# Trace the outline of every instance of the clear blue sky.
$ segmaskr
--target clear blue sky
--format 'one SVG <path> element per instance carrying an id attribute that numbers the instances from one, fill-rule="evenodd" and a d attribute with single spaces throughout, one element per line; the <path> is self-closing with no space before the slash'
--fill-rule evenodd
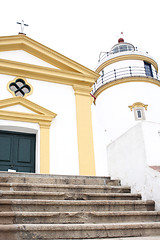
<path id="1" fill-rule="evenodd" d="M 26 34 L 30 37 L 74 60 L 93 70 L 95 69 L 100 51 L 109 51 L 112 46 L 117 43 L 119 33 L 124 31 L 124 40 L 148 51 L 157 61 L 160 65 L 160 35 L 159 31 L 160 17 L 159 0 L 133 0 L 135 1 L 127 0 L 42 0 L 1 0 L 0 27 L 0 36 L 16 35 L 20 31 L 20 27 L 15 22 L 23 20 L 30 26 L 25 29 Z"/>

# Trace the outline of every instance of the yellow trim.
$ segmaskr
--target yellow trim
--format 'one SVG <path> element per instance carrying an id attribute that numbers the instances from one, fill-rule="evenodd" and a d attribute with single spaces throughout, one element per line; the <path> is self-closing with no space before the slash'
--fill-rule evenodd
<path id="1" fill-rule="evenodd" d="M 74 85 L 73 88 L 75 92 L 76 104 L 77 127 L 78 148 L 79 154 L 79 174 L 82 175 L 86 175 L 95 176 L 95 166 L 94 153 L 93 138 L 92 125 L 91 108 L 92 98 L 90 95 L 91 88 L 89 87 L 83 87 L 79 85 Z"/>
<path id="2" fill-rule="evenodd" d="M 30 64 L 13 61 L 8 60 L 0 59 L 0 73 L 9 75 L 22 77 L 25 78 L 30 78 L 36 80 L 48 81 L 49 82 L 64 84 L 68 85 L 79 84 L 85 85 L 92 86 L 99 76 L 97 73 L 95 78 L 91 77 L 88 75 L 84 75 L 80 73 L 63 71 L 62 70 L 45 67 Z"/>
<path id="3" fill-rule="evenodd" d="M 146 61 L 153 65 L 157 72 L 158 72 L 158 66 L 156 62 L 151 58 L 143 55 L 137 54 L 130 54 L 126 55 L 123 55 L 112 58 L 106 61 L 99 66 L 96 70 L 97 73 L 101 73 L 99 72 L 104 69 L 107 66 L 116 62 L 122 61 L 125 60 L 139 60 Z"/>
<path id="4" fill-rule="evenodd" d="M 118 79 L 115 81 L 110 82 L 104 85 L 97 90 L 94 95 L 96 98 L 104 91 L 109 88 L 115 86 L 119 84 L 131 82 L 142 82 L 151 83 L 156 85 L 160 87 L 160 82 L 157 80 L 153 78 L 147 77 L 140 77 L 142 76 L 138 77 L 139 76 L 135 77 L 131 76 L 133 77 L 128 77 L 120 79 Z"/>
<path id="5" fill-rule="evenodd" d="M 92 78 L 96 78 L 97 74 L 93 71 L 72 60 L 53 50 L 28 37 L 23 34 L 18 34 L 20 35 L 12 36 L 0 37 L 0 51 L 22 50 L 23 50 L 27 52 L 56 67 L 62 70 L 80 73 L 84 75 L 89 76 Z"/>
<path id="6" fill-rule="evenodd" d="M 140 102 L 137 102 L 132 105 L 128 106 L 132 112 L 132 109 L 137 107 L 141 107 L 145 108 L 146 111 L 148 106 L 149 105 L 146 105 Z"/>
<path id="7" fill-rule="evenodd" d="M 50 173 L 50 161 L 48 161 L 50 158 L 50 130 L 49 126 L 46 126 L 42 124 L 40 126 L 40 173 Z"/>
<path id="8" fill-rule="evenodd" d="M 49 173 L 49 166 L 50 162 L 49 155 L 49 131 L 50 125 L 52 121 L 56 116 L 56 114 L 22 97 L 14 97 L 16 98 L 12 98 L 1 100 L 0 99 L 0 119 L 5 120 L 9 120 L 27 122 L 38 123 L 40 126 L 40 173 Z M 2 109 L 6 107 L 13 106 L 19 104 L 35 112 L 35 114 L 10 111 L 1 110 Z"/>
<path id="9" fill-rule="evenodd" d="M 9 92 L 14 96 L 12 97 L 16 97 L 14 91 L 12 91 L 9 87 L 9 85 L 13 82 L 14 83 L 17 79 L 21 78 L 20 79 L 24 80 L 27 85 L 29 85 L 29 86 L 31 90 L 30 92 L 25 94 L 23 97 L 25 98 L 33 93 L 33 86 L 32 88 L 31 84 L 29 84 L 27 80 L 25 78 L 19 77 L 17 77 L 15 78 L 7 84 L 7 88 Z"/>

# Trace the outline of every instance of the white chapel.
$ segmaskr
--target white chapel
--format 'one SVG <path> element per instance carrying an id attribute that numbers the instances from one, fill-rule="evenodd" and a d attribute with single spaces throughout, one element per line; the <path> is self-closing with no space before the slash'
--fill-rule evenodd
<path id="1" fill-rule="evenodd" d="M 101 52 L 95 71 L 89 69 L 23 34 L 12 36 L 0 37 L 0 76 L 1 80 L 0 105 L 0 171 L 24 172 L 66 175 L 110 176 L 121 180 L 123 184 L 130 185 L 135 192 L 141 192 L 144 198 L 153 199 L 160 205 L 159 197 L 156 190 L 160 185 L 160 175 L 159 171 L 160 161 L 160 110 L 159 106 L 160 98 L 160 81 L 157 62 L 147 51 L 142 50 L 120 38 L 116 44 L 107 52 Z"/>

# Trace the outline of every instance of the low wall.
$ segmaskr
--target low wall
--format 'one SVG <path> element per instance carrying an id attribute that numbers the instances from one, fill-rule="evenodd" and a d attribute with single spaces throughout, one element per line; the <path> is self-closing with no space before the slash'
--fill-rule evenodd
<path id="1" fill-rule="evenodd" d="M 133 193 L 141 193 L 143 200 L 154 200 L 156 209 L 160 211 L 160 172 L 156 171 L 148 166 L 155 165 L 160 165 L 160 138 L 159 134 L 160 128 L 160 124 L 142 121 L 130 129 L 125 133 L 113 142 L 107 146 L 107 152 L 108 170 L 111 177 L 112 178 L 121 180 L 122 185 L 126 185 L 131 187 Z"/>

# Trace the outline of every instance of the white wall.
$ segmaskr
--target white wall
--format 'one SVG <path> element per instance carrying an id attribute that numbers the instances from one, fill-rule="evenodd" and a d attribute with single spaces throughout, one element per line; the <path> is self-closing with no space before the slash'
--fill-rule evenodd
<path id="1" fill-rule="evenodd" d="M 101 127 L 102 131 L 105 131 L 109 139 L 112 141 L 121 135 L 126 131 L 137 123 L 134 116 L 134 111 L 130 110 L 129 106 L 136 102 L 141 102 L 148 105 L 147 111 L 145 111 L 146 119 L 147 121 L 160 122 L 160 110 L 159 106 L 160 98 L 160 88 L 154 84 L 146 83 L 135 82 L 135 83 L 129 82 L 131 83 L 125 83 L 113 86 L 114 87 L 109 88 L 104 91 L 97 97 L 96 102 L 96 112 L 97 120 Z"/>
<path id="2" fill-rule="evenodd" d="M 101 125 L 102 124 L 98 121 L 96 113 L 96 107 L 93 103 L 92 106 L 92 121 L 93 131 L 94 149 L 95 158 L 96 174 L 98 176 L 107 176 L 108 174 L 108 170 L 106 158 L 106 146 L 111 142 L 110 139 L 108 139 L 106 132 L 102 130 Z"/>
<path id="3" fill-rule="evenodd" d="M 110 176 L 114 179 L 120 179 L 123 185 L 131 186 L 132 192 L 137 193 L 141 193 L 144 200 L 155 200 L 156 209 L 160 209 L 160 191 L 157 189 L 160 189 L 160 173 L 150 168 L 149 165 L 160 165 L 160 138 L 157 133 L 160 128 L 160 124 L 156 124 L 148 122 L 143 121 L 138 124 L 130 129 L 125 133 L 107 146 L 107 155 L 108 169 Z M 154 158 L 156 154 L 156 159 Z"/>
<path id="4" fill-rule="evenodd" d="M 129 66 L 134 67 L 144 67 L 144 62 L 140 60 L 125 60 L 117 62 L 116 62 L 112 64 L 111 64 L 104 68 L 104 72 L 106 73 L 115 69 L 117 70 L 117 69 L 121 68 L 125 68 L 127 69 L 125 70 L 129 70 Z M 130 75 L 130 72 L 128 71 L 128 75 Z"/>
<path id="5" fill-rule="evenodd" d="M 33 92 L 27 99 L 57 114 L 57 117 L 53 121 L 50 128 L 50 164 L 51 168 L 50 169 L 51 173 L 58 174 L 79 174 L 78 150 L 77 137 L 76 114 L 76 108 L 74 91 L 72 87 L 70 86 L 52 83 L 43 81 L 39 81 L 31 79 L 27 79 L 28 83 L 33 87 Z M 16 76 L 9 76 L 0 74 L 1 90 L 0 99 L 12 98 L 12 94 L 8 91 L 7 86 L 8 82 L 14 79 Z M 21 106 L 14 107 L 14 111 L 23 111 Z M 19 125 L 27 127 L 26 123 L 22 123 Z M 8 126 L 11 124 L 15 127 L 13 123 L 8 122 Z M 4 126 L 4 122 L 0 124 Z M 39 128 L 38 130 L 37 130 L 39 135 Z"/>
<path id="6" fill-rule="evenodd" d="M 14 61 L 21 62 L 25 63 L 32 64 L 40 66 L 48 67 L 53 68 L 57 68 L 52 65 L 32 55 L 22 50 L 17 50 L 13 51 L 8 51 L 0 52 L 0 58 L 3 59 Z"/>

